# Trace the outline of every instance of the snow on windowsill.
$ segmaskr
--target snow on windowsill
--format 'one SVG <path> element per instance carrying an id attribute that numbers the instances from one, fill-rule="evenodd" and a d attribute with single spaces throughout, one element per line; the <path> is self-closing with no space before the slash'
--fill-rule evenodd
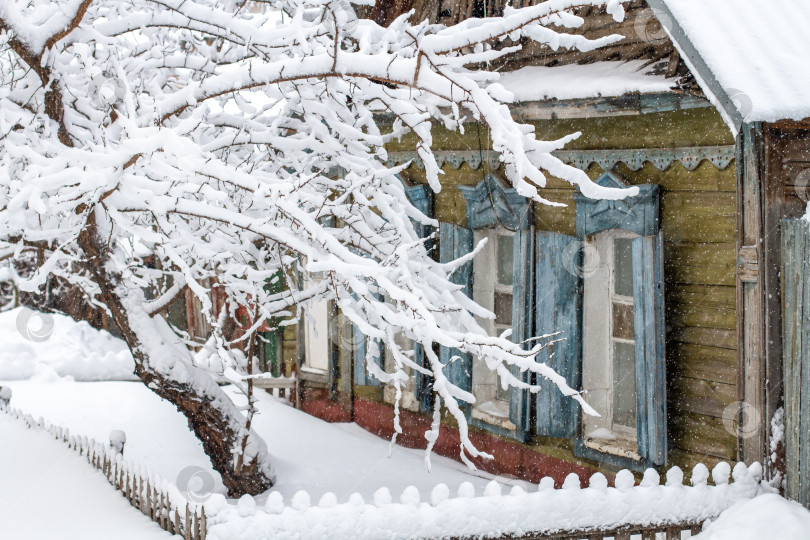
<path id="1" fill-rule="evenodd" d="M 509 403 L 498 399 L 485 402 L 475 406 L 472 409 L 472 418 L 485 422 L 489 424 L 509 430 L 516 430 L 516 425 L 509 420 Z"/>
<path id="2" fill-rule="evenodd" d="M 641 460 L 641 456 L 637 453 L 637 441 L 633 438 L 627 435 L 614 432 L 604 428 L 600 428 L 590 433 L 586 438 L 584 443 L 586 447 L 603 453 L 615 455 L 634 460 Z"/>
<path id="3" fill-rule="evenodd" d="M 318 375 L 326 375 L 328 370 L 317 368 L 311 367 L 303 365 L 298 368 L 301 373 L 308 373 Z"/>

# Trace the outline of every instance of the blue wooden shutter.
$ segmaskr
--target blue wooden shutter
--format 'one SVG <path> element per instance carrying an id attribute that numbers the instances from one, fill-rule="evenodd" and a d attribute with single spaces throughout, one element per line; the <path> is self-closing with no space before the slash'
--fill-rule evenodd
<path id="1" fill-rule="evenodd" d="M 570 261 L 565 258 L 582 257 L 582 250 L 578 249 L 580 240 L 564 234 L 549 232 L 539 232 L 536 236 L 536 293 L 535 334 L 539 336 L 560 332 L 554 339 L 563 339 L 542 350 L 536 357 L 537 362 L 546 362 L 575 389 L 579 389 L 581 384 L 581 345 L 580 324 L 582 296 L 581 278 L 577 270 L 582 267 L 579 261 Z M 540 378 L 539 385 L 541 389 L 537 396 L 537 422 L 536 431 L 538 435 L 562 438 L 574 438 L 577 431 L 578 405 L 574 400 L 563 395 L 554 384 L 544 378 Z"/>
<path id="2" fill-rule="evenodd" d="M 634 304 L 634 325 L 637 403 L 637 430 L 639 453 L 643 458 L 656 465 L 666 464 L 667 445 L 666 422 L 666 388 L 663 272 L 663 248 L 662 233 L 657 235 L 636 237 L 632 241 Z"/>
<path id="3" fill-rule="evenodd" d="M 424 214 L 428 217 L 433 217 L 434 206 L 433 201 L 433 193 L 427 185 L 420 184 L 413 186 L 406 186 L 405 190 L 410 202 Z M 424 412 L 430 411 L 432 407 L 432 381 L 429 376 L 416 372 L 414 376 L 414 394 L 420 405 L 420 409 Z M 418 365 L 429 368 L 428 363 L 422 343 L 414 342 L 414 362 Z M 418 237 L 425 239 L 433 233 L 434 227 L 411 220 Z M 425 248 L 430 253 L 434 240 L 428 238 L 425 242 Z"/>
<path id="4" fill-rule="evenodd" d="M 368 345 L 366 336 L 362 333 L 356 325 L 353 325 L 354 359 L 354 384 L 362 386 L 366 385 L 371 386 L 378 386 L 381 384 L 379 380 L 369 374 L 366 365 L 366 354 Z M 378 352 L 374 359 L 375 363 L 381 367 L 383 366 L 382 348 L 378 340 L 373 340 L 378 345 Z"/>
<path id="5" fill-rule="evenodd" d="M 440 223 L 440 243 L 439 248 L 440 262 L 445 263 L 456 259 L 472 251 L 473 247 L 473 230 L 464 227 L 448 223 Z M 441 363 L 446 364 L 455 356 L 460 356 L 445 369 L 445 374 L 450 381 L 462 389 L 468 391 L 472 391 L 472 359 L 469 355 L 458 350 L 441 346 L 439 356 Z M 454 284 L 464 285 L 464 292 L 467 296 L 472 297 L 472 263 L 470 262 L 457 269 L 450 278 Z"/>
<path id="6" fill-rule="evenodd" d="M 534 336 L 534 239 L 535 233 L 533 227 L 525 229 L 520 229 L 515 232 L 513 243 L 514 248 L 513 255 L 513 299 L 512 322 L 512 341 L 518 343 Z M 510 419 L 517 427 L 519 438 L 524 438 L 530 429 L 530 412 L 532 401 L 527 390 L 512 388 L 510 396 Z M 530 382 L 530 373 L 526 372 L 521 374 L 515 367 L 512 372 L 526 382 Z M 528 343 L 523 347 L 529 350 L 535 343 Z"/>
<path id="7" fill-rule="evenodd" d="M 365 335 L 359 329 L 356 325 L 353 325 L 354 357 L 354 384 L 361 386 L 378 386 L 381 384 L 379 380 L 369 374 L 366 365 L 367 340 Z M 380 350 L 375 358 L 375 363 L 382 367 L 383 363 L 382 355 Z M 378 340 L 373 341 L 378 342 Z"/>
<path id="8" fill-rule="evenodd" d="M 380 386 L 381 382 L 375 377 L 371 376 L 368 372 L 366 362 L 366 355 L 368 347 L 368 341 L 366 337 L 360 330 L 358 326 L 353 324 L 352 329 L 353 357 L 353 377 L 354 385 L 363 386 Z M 378 353 L 374 359 L 375 363 L 383 368 L 383 352 L 378 340 L 374 340 L 378 345 Z M 375 294 L 375 298 L 380 299 L 379 295 Z"/>

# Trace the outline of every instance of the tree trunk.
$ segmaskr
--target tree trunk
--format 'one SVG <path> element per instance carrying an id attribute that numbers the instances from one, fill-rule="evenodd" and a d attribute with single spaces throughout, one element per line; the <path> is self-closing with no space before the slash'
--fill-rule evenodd
<path id="1" fill-rule="evenodd" d="M 255 433 L 246 429 L 244 416 L 217 384 L 209 373 L 193 365 L 187 349 L 160 316 L 153 318 L 148 315 L 143 307 L 144 297 L 139 287 L 127 287 L 122 277 L 110 275 L 106 267 L 108 257 L 98 239 L 95 219 L 91 216 L 85 229 L 80 235 L 78 242 L 87 256 L 87 267 L 101 291 L 100 297 L 109 310 L 131 351 L 139 378 L 158 395 L 174 404 L 187 419 L 190 427 L 200 441 L 215 470 L 219 472 L 230 496 L 238 497 L 244 494 L 256 495 L 269 489 L 273 483 L 273 473 L 264 441 Z M 246 433 L 248 443 L 244 444 Z"/>
<path id="2" fill-rule="evenodd" d="M 272 486 L 272 470 L 264 443 L 258 435 L 245 428 L 245 418 L 207 372 L 193 366 L 188 351 L 171 331 L 161 317 L 150 318 L 143 308 L 143 296 L 138 285 L 122 283 L 122 276 L 111 274 L 106 266 L 109 259 L 107 236 L 101 241 L 98 235 L 97 212 L 103 223 L 105 218 L 100 203 L 89 209 L 82 203 L 76 210 L 77 214 L 89 210 L 87 224 L 78 237 L 78 243 L 85 256 L 85 266 L 100 290 L 100 300 L 106 305 L 129 347 L 136 365 L 136 373 L 149 388 L 175 405 L 188 420 L 190 427 L 199 439 L 232 497 L 260 493 Z M 67 147 L 74 147 L 64 120 L 64 102 L 59 81 L 52 80 L 50 70 L 41 60 L 42 53 L 34 53 L 22 42 L 13 37 L 8 44 L 30 68 L 39 75 L 44 88 L 49 88 L 45 96 L 45 112 L 58 126 L 58 139 Z M 79 23 L 90 2 L 85 0 L 80 7 L 72 29 Z"/>

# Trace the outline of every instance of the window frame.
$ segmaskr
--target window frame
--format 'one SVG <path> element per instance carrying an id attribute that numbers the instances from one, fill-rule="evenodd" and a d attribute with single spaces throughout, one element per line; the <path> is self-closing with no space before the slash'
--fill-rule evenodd
<path id="1" fill-rule="evenodd" d="M 533 229 L 533 214 L 531 201 L 521 195 L 513 188 L 506 188 L 501 180 L 493 173 L 489 173 L 475 186 L 461 185 L 457 187 L 466 201 L 466 229 L 474 234 L 479 231 L 501 227 L 513 234 L 513 258 L 519 246 L 516 242 L 519 233 L 524 234 Z M 528 392 L 510 387 L 508 400 L 504 411 L 500 411 L 498 416 L 484 414 L 479 403 L 475 415 L 472 407 L 464 406 L 470 425 L 492 433 L 525 442 L 530 432 L 530 421 Z M 511 290 L 512 298 L 512 333 L 523 340 L 533 320 L 523 312 L 530 307 L 533 288 L 522 287 L 513 279 Z M 529 375 L 514 368 L 512 373 L 523 382 L 529 382 Z M 485 256 L 479 253 L 473 262 L 473 273 L 476 266 L 482 264 Z M 472 390 L 472 377 L 474 369 L 470 368 L 470 387 Z M 525 261 L 531 268 L 531 260 Z M 530 275 L 526 271 L 519 275 Z M 476 280 L 472 279 L 472 283 L 474 288 Z M 494 294 L 493 299 L 492 311 L 494 311 Z M 518 260 L 513 260 L 513 264 L 518 264 Z M 469 295 L 475 297 L 471 290 Z M 527 254 L 532 257 L 531 251 Z"/>
<path id="2" fill-rule="evenodd" d="M 617 342 L 632 344 L 635 351 L 636 341 L 614 336 L 613 304 L 617 303 L 634 307 L 638 299 L 615 293 L 616 275 L 615 240 L 622 238 L 631 240 L 639 237 L 638 234 L 622 229 L 607 229 L 585 238 L 585 257 L 597 257 L 599 264 L 593 271 L 584 273 L 583 302 L 583 336 L 598 335 L 595 343 L 591 340 L 583 340 L 582 373 L 582 386 L 586 399 L 596 391 L 604 391 L 601 410 L 597 410 L 602 416 L 597 419 L 583 414 L 581 423 L 583 445 L 594 450 L 639 461 L 637 428 L 616 424 L 613 410 L 615 357 L 613 344 Z M 613 440 L 588 438 L 589 433 L 599 428 L 610 430 L 617 437 Z M 604 320 L 606 328 L 603 332 L 592 331 L 595 318 Z M 589 387 L 589 380 L 601 379 L 605 387 Z M 584 264 L 586 270 L 592 263 L 586 260 Z M 634 389 L 634 400 L 638 395 L 638 389 Z M 635 379 L 635 358 L 633 375 Z"/>
<path id="3" fill-rule="evenodd" d="M 574 449 L 575 456 L 595 460 L 616 466 L 639 471 L 652 466 L 665 466 L 667 462 L 666 333 L 665 329 L 663 240 L 660 217 L 660 188 L 654 184 L 635 185 L 639 194 L 617 200 L 593 200 L 577 192 L 574 196 L 577 207 L 577 236 L 582 243 L 589 237 L 605 230 L 623 229 L 639 235 L 632 242 L 634 309 L 634 323 L 637 407 L 636 411 L 637 443 L 634 451 L 626 454 L 619 449 L 607 452 L 602 444 L 596 449 L 586 444 L 583 414 L 580 419 Z M 630 187 L 615 173 L 607 171 L 595 181 L 599 186 L 611 188 L 625 188 Z M 583 353 L 579 368 L 582 372 L 583 388 L 587 382 L 584 375 L 585 349 L 583 342 Z M 586 394 L 585 398 L 593 405 L 594 399 Z M 584 315 L 582 329 L 584 333 Z"/>
<path id="4" fill-rule="evenodd" d="M 512 268 L 514 268 L 514 250 L 515 232 L 501 226 L 479 229 L 474 231 L 474 245 L 486 238 L 487 243 L 475 259 L 473 266 L 473 301 L 495 313 L 495 294 L 508 294 L 511 301 L 509 305 L 510 325 L 498 324 L 496 319 L 477 318 L 478 322 L 490 335 L 500 335 L 506 330 L 513 331 L 512 309 L 514 301 L 514 283 L 506 285 L 499 282 L 499 246 L 502 238 L 509 238 L 512 257 Z M 473 393 L 477 400 L 472 409 L 473 418 L 507 430 L 513 430 L 517 427 L 509 420 L 511 396 L 511 388 L 505 396 L 499 392 L 501 387 L 498 374 L 487 369 L 484 382 L 480 377 L 482 360 L 473 357 L 472 377 Z M 476 387 L 495 387 L 490 396 L 488 392 L 485 401 L 478 401 L 480 393 L 476 396 Z"/>

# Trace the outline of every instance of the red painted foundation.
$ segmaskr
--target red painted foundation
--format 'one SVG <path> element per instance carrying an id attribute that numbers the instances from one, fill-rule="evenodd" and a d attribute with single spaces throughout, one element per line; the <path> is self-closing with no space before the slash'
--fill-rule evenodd
<path id="1" fill-rule="evenodd" d="M 582 487 L 587 487 L 587 480 L 596 470 L 542 454 L 525 445 L 470 429 L 470 439 L 477 448 L 494 456 L 490 461 L 478 458 L 472 460 L 479 469 L 498 475 L 509 475 L 537 484 L 544 476 L 553 477 L 556 487 L 561 487 L 566 476 L 571 473 L 577 473 L 582 480 Z M 371 401 L 354 398 L 354 421 L 363 428 L 383 438 L 393 437 L 393 409 L 387 405 Z M 408 411 L 401 411 L 400 421 L 403 431 L 397 439 L 398 444 L 411 448 L 425 448 L 427 444 L 423 434 L 430 428 L 431 419 Z M 435 453 L 459 461 L 460 440 L 458 430 L 443 425 L 434 448 Z M 613 475 L 606 475 L 611 483 Z"/>
<path id="2" fill-rule="evenodd" d="M 330 399 L 329 390 L 325 388 L 310 388 L 303 386 L 300 407 L 303 411 L 311 415 L 329 422 L 352 422 L 352 416 L 351 404 L 349 400 L 339 400 L 337 401 Z"/>
<path id="3" fill-rule="evenodd" d="M 561 487 L 566 476 L 572 472 L 578 474 L 583 488 L 587 486 L 587 479 L 597 470 L 543 454 L 529 446 L 471 429 L 470 438 L 477 448 L 493 456 L 491 460 L 477 458 L 473 460 L 477 467 L 492 474 L 513 476 L 536 484 L 544 477 L 554 478 L 555 487 Z M 327 389 L 305 388 L 302 396 L 301 407 L 305 412 L 329 422 L 349 422 L 353 421 L 368 431 L 383 438 L 390 439 L 394 433 L 394 413 L 392 406 L 355 397 L 353 403 L 330 400 Z M 404 432 L 397 437 L 397 443 L 408 448 L 425 448 L 427 444 L 424 434 L 430 428 L 432 418 L 407 411 L 400 411 L 400 424 Z M 434 447 L 434 453 L 459 461 L 460 440 L 458 430 L 447 426 L 442 426 L 439 437 Z M 613 474 L 606 474 L 609 482 L 613 483 Z"/>

